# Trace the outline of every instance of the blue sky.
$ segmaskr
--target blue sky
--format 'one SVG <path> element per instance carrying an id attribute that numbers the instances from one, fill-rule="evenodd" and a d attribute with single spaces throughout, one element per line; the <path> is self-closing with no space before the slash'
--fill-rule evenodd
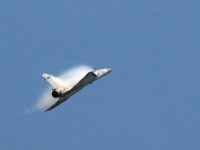
<path id="1" fill-rule="evenodd" d="M 199 116 L 200 112 L 200 58 L 200 46 L 199 42 L 200 36 L 200 2 L 196 0 L 105 0 L 98 1 L 92 0 L 55 0 L 43 1 L 39 0 L 29 1 L 0 0 L 0 66 L 1 70 L 0 87 L 1 94 L 0 107 L 0 149 L 5 150 L 15 149 L 26 150 L 45 149 L 52 150 L 56 149 L 93 150 L 111 149 L 120 150 L 126 149 L 147 150 L 199 150 L 200 126 Z M 112 73 L 82 90 L 57 108 L 47 113 L 27 113 L 48 85 L 41 76 L 44 71 L 57 75 L 70 68 L 81 64 L 85 64 L 96 68 L 107 67 L 113 67 Z"/>

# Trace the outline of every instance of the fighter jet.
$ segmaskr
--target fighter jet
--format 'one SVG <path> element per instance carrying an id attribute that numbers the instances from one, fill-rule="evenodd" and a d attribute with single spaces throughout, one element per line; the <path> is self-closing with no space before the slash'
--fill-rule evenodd
<path id="1" fill-rule="evenodd" d="M 54 103 L 48 108 L 44 111 L 48 111 L 54 108 L 59 105 L 63 102 L 65 101 L 71 96 L 89 84 L 93 83 L 96 80 L 106 75 L 111 72 L 112 69 L 110 68 L 103 68 L 105 69 L 100 69 L 96 70 L 96 69 L 87 73 L 85 76 L 83 76 L 81 80 L 73 85 L 67 85 L 62 79 L 49 74 L 45 73 L 42 75 L 45 80 L 52 86 L 52 93 L 51 91 L 52 96 L 55 100 L 55 103 Z"/>

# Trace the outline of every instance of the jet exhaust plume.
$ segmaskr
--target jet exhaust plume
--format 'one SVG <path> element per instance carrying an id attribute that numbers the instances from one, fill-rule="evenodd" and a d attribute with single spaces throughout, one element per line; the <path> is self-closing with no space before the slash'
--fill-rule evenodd
<path id="1" fill-rule="evenodd" d="M 64 81 L 66 85 L 71 86 L 72 86 L 77 83 L 89 72 L 95 70 L 91 67 L 87 66 L 77 66 L 79 67 L 75 67 L 68 70 L 64 72 L 57 77 L 61 78 Z M 47 109 L 48 108 L 53 104 L 56 102 L 54 101 L 58 99 L 56 97 L 56 99 L 51 96 L 51 87 L 50 87 L 44 91 L 44 92 L 40 97 L 35 107 L 37 111 L 38 110 L 42 110 L 42 111 Z"/>

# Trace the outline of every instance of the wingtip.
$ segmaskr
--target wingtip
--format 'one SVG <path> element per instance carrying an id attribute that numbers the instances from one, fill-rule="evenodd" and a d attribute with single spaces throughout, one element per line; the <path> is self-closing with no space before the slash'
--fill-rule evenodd
<path id="1" fill-rule="evenodd" d="M 48 108 L 44 111 L 46 112 L 50 111 L 52 108 L 52 107 Z"/>

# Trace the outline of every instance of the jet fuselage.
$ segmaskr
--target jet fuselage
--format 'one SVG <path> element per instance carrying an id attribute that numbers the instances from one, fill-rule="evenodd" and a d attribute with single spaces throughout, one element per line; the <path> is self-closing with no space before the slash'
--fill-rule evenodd
<path id="1" fill-rule="evenodd" d="M 111 72 L 112 69 L 110 68 L 103 68 L 105 69 L 100 69 L 88 72 L 79 82 L 72 86 L 71 84 L 70 87 L 64 84 L 66 83 L 62 82 L 62 79 L 55 77 L 55 76 L 44 73 L 43 76 L 43 78 L 49 82 L 52 86 L 52 97 L 56 98 L 55 99 L 55 103 L 46 110 L 47 111 L 48 111 L 52 109 L 68 99 L 71 96 L 80 90 L 84 87 L 98 79 L 106 75 Z"/>

